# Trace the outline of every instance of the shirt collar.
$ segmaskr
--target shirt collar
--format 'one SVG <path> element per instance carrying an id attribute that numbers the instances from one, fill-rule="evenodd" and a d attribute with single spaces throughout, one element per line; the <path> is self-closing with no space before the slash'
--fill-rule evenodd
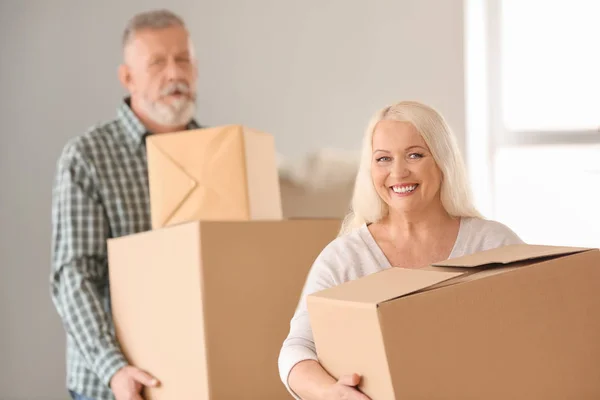
<path id="1" fill-rule="evenodd" d="M 122 102 L 117 109 L 117 116 L 123 127 L 128 141 L 135 150 L 140 146 L 145 144 L 145 137 L 151 134 L 132 110 L 130 106 L 130 97 L 126 97 Z M 186 130 L 203 128 L 193 119 L 186 125 Z"/>

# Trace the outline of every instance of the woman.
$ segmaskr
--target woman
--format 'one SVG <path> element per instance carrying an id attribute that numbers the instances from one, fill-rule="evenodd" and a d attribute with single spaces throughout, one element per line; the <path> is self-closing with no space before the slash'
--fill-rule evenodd
<path id="1" fill-rule="evenodd" d="M 336 381 L 318 363 L 305 300 L 309 294 L 392 267 L 421 268 L 436 262 L 510 244 L 524 243 L 515 233 L 500 223 L 483 219 L 473 205 L 464 164 L 454 137 L 442 116 L 428 106 L 415 102 L 401 102 L 382 109 L 373 118 L 364 137 L 361 160 L 352 201 L 352 211 L 345 219 L 338 237 L 325 248 L 315 261 L 308 276 L 297 310 L 292 320 L 289 334 L 283 344 L 279 358 L 281 380 L 295 397 L 305 399 L 368 399 L 356 388 L 361 378 L 355 374 L 344 376 Z"/>

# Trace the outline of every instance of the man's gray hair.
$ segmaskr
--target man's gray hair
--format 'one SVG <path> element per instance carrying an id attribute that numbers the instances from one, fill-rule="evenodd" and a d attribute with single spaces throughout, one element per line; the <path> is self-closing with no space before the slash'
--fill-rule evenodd
<path id="1" fill-rule="evenodd" d="M 178 26 L 185 27 L 184 20 L 173 12 L 166 9 L 159 9 L 143 12 L 135 15 L 129 20 L 123 33 L 122 42 L 124 48 L 132 38 L 135 32 L 145 29 L 162 29 L 174 26 Z"/>

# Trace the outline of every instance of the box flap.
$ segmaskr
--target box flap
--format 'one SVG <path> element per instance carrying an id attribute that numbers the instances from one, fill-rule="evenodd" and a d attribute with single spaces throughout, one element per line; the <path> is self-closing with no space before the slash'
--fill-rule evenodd
<path id="1" fill-rule="evenodd" d="M 242 129 L 242 125 L 226 125 L 217 127 L 165 133 L 158 135 L 152 135 L 147 138 L 148 174 L 150 189 L 150 202 L 153 228 L 194 220 L 249 220 L 248 183 L 245 171 L 245 162 Z M 271 196 L 279 201 L 280 193 L 271 193 Z M 271 148 L 264 152 L 273 152 Z"/>
<path id="2" fill-rule="evenodd" d="M 159 180 L 151 180 L 149 183 L 149 188 L 155 212 L 152 212 L 153 226 L 163 226 L 168 224 L 170 219 L 178 210 L 198 184 L 197 180 L 191 175 L 169 155 L 165 153 L 153 138 L 149 138 L 147 144 L 150 158 L 160 171 L 164 179 Z"/>
<path id="3" fill-rule="evenodd" d="M 315 293 L 311 296 L 327 299 L 374 305 L 390 300 L 401 297 L 447 280 L 461 275 L 465 272 L 457 271 L 452 272 L 438 271 L 431 271 L 393 267 L 383 271 L 376 273 Z"/>
<path id="4" fill-rule="evenodd" d="M 507 265 L 515 262 L 539 259 L 549 257 L 561 256 L 592 250 L 587 248 L 569 247 L 563 247 L 539 245 L 518 244 L 516 245 L 510 245 L 475 253 L 467 256 L 455 258 L 432 264 L 436 267 L 477 267 L 499 265 Z"/>

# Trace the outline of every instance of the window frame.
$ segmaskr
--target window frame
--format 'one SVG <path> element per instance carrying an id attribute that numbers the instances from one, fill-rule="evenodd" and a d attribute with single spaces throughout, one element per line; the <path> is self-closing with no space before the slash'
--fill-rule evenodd
<path id="1" fill-rule="evenodd" d="M 496 147 L 531 145 L 587 144 L 600 144 L 600 125 L 595 129 L 575 130 L 511 130 L 504 125 L 502 103 L 503 98 L 502 83 L 502 54 L 501 39 L 502 35 L 501 12 L 502 1 L 508 0 L 487 0 L 486 14 L 487 24 L 487 65 L 488 69 L 487 74 L 489 78 L 488 87 L 490 118 L 490 132 L 494 154 Z"/>

